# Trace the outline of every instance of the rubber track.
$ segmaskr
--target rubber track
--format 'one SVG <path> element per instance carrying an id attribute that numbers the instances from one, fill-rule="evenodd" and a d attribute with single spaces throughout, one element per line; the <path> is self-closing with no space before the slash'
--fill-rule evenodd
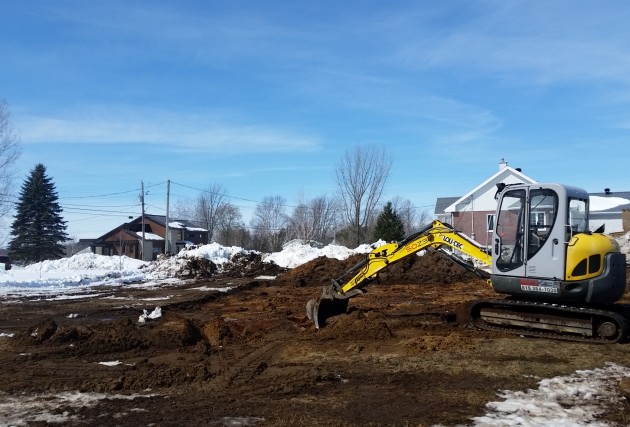
<path id="1" fill-rule="evenodd" d="M 485 330 L 506 332 L 520 335 L 578 342 L 601 343 L 613 343 L 626 341 L 628 337 L 628 320 L 630 311 L 627 306 L 615 305 L 602 309 L 585 306 L 568 306 L 546 303 L 512 300 L 481 300 L 475 302 L 470 308 L 469 312 L 472 326 Z M 552 314 L 556 316 L 565 316 L 574 313 L 583 317 L 585 314 L 595 316 L 607 318 L 617 321 L 620 325 L 621 332 L 616 339 L 608 339 L 601 337 L 590 337 L 573 334 L 543 330 L 535 330 L 516 327 L 490 325 L 474 315 L 476 308 L 482 305 L 491 308 L 505 308 L 516 307 L 523 308 L 533 313 L 542 308 L 548 314 Z"/>

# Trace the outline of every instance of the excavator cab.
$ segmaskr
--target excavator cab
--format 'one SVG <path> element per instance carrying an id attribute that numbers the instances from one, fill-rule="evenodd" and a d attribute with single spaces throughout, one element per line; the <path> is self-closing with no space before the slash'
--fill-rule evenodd
<path id="1" fill-rule="evenodd" d="M 498 195 L 497 219 L 492 242 L 492 287 L 498 292 L 536 300 L 593 303 L 611 303 L 621 298 L 625 290 L 625 256 L 620 253 L 618 245 L 614 239 L 599 233 L 592 233 L 588 230 L 589 196 L 584 190 L 560 184 L 518 184 L 505 187 Z"/>

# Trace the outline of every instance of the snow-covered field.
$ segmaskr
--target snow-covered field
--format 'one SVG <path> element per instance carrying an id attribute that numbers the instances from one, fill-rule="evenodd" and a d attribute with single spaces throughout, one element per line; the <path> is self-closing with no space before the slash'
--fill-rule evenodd
<path id="1" fill-rule="evenodd" d="M 174 257 L 149 263 L 118 256 L 109 257 L 83 253 L 64 259 L 39 263 L 25 267 L 16 266 L 10 271 L 0 270 L 0 299 L 6 303 L 20 297 L 53 295 L 57 298 L 78 298 L 96 296 L 100 286 L 150 286 L 173 285 L 173 278 L 180 264 L 190 257 L 201 257 L 212 261 L 220 268 L 230 262 L 234 255 L 249 252 L 237 247 L 223 247 L 214 243 L 182 252 Z M 572 375 L 541 380 L 538 389 L 521 392 L 501 391 L 500 401 L 488 403 L 486 415 L 472 420 L 475 426 L 555 426 L 608 425 L 595 419 L 603 409 L 602 401 L 611 404 L 620 400 L 615 386 L 622 377 L 630 377 L 630 368 L 606 363 L 602 368 L 589 371 L 578 371 Z M 283 267 L 293 268 L 320 256 L 343 259 L 357 253 L 367 253 L 373 248 L 369 245 L 363 245 L 355 249 L 332 245 L 320 248 L 293 242 L 281 251 L 263 256 L 263 262 L 273 262 Z M 16 414 L 17 418 L 0 416 L 0 423 L 11 424 L 19 419 L 24 420 L 25 414 L 16 408 L 22 404 L 23 400 L 0 396 L 0 412 Z M 41 407 L 38 420 L 61 422 L 57 415 L 47 418 L 45 414 L 51 409 Z M 56 402 L 67 403 L 67 396 L 48 396 L 45 400 L 54 407 Z M 627 253 L 630 248 L 629 236 L 625 236 L 619 239 Z M 3 333 L 0 325 L 0 339 L 12 339 L 12 335 Z M 106 397 L 89 395 L 91 401 Z"/>

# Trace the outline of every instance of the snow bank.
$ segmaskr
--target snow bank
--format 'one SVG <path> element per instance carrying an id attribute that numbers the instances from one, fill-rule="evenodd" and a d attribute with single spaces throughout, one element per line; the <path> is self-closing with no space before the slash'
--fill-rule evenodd
<path id="1" fill-rule="evenodd" d="M 145 280 L 145 274 L 139 269 L 148 263 L 126 257 L 113 257 L 97 255 L 92 253 L 81 253 L 69 258 L 65 258 L 57 260 L 49 260 L 23 267 L 15 266 L 9 271 L 0 270 L 0 294 L 14 293 L 23 291 L 36 290 L 44 292 L 57 292 L 65 290 L 91 286 L 111 284 L 119 284 Z"/>

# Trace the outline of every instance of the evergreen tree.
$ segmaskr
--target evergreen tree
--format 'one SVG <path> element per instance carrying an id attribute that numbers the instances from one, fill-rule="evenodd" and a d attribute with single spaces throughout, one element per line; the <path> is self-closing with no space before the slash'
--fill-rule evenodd
<path id="1" fill-rule="evenodd" d="M 399 241 L 405 237 L 404 226 L 403 222 L 399 215 L 394 211 L 391 202 L 387 202 L 382 212 L 377 218 L 374 233 L 374 239 L 384 239 L 386 242 Z"/>
<path id="2" fill-rule="evenodd" d="M 66 223 L 61 216 L 62 210 L 58 202 L 58 197 L 52 180 L 46 176 L 46 167 L 42 164 L 37 164 L 23 184 L 21 190 L 16 214 L 11 229 L 12 239 L 9 244 L 9 252 L 15 260 L 27 263 L 37 262 L 48 259 L 57 259 L 63 257 L 65 253 L 63 243 L 69 239 L 66 233 Z"/>

